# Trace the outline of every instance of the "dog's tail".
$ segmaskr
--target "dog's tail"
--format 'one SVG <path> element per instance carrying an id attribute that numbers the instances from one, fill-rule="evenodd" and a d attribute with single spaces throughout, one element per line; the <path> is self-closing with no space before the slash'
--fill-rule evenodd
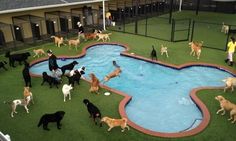
<path id="1" fill-rule="evenodd" d="M 40 127 L 43 123 L 43 118 L 42 116 L 37 126 Z"/>
<path id="2" fill-rule="evenodd" d="M 108 35 L 112 35 L 112 33 L 108 33 Z"/>
<path id="3" fill-rule="evenodd" d="M 51 36 L 50 38 L 55 38 L 55 36 Z"/>

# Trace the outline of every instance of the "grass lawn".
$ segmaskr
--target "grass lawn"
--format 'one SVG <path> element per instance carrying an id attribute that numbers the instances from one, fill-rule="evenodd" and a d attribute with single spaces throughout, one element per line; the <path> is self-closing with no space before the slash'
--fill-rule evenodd
<path id="1" fill-rule="evenodd" d="M 218 95 L 223 95 L 232 102 L 236 103 L 236 91 L 224 93 L 222 89 L 218 90 L 203 90 L 198 92 L 199 97 L 200 97 L 209 109 L 211 116 L 210 122 L 207 128 L 202 132 L 196 135 L 188 137 L 171 139 L 155 137 L 144 134 L 132 128 L 128 131 L 121 133 L 119 128 L 114 128 L 111 132 L 107 132 L 108 127 L 105 125 L 101 128 L 95 125 L 89 117 L 89 115 L 85 106 L 82 102 L 84 98 L 87 98 L 99 107 L 103 115 L 119 118 L 118 106 L 123 97 L 114 93 L 110 96 L 99 95 L 95 95 L 88 92 L 90 84 L 82 80 L 80 85 L 75 87 L 72 93 L 72 100 L 65 103 L 63 101 L 63 96 L 61 90 L 62 85 L 57 89 L 54 87 L 50 89 L 48 85 L 41 86 L 42 78 L 32 78 L 32 84 L 33 86 L 31 90 L 34 96 L 34 100 L 35 104 L 29 106 L 30 113 L 28 115 L 21 106 L 17 108 L 18 114 L 13 118 L 10 117 L 10 106 L 2 103 L 4 101 L 8 101 L 22 97 L 24 84 L 21 72 L 24 67 L 17 64 L 17 68 L 11 68 L 7 71 L 0 69 L 0 124 L 0 131 L 11 136 L 12 141 L 66 141 L 76 141 L 80 140 L 91 141 L 117 141 L 121 140 L 136 141 L 141 141 L 145 140 L 152 141 L 207 141 L 223 141 L 221 140 L 231 141 L 235 140 L 236 125 L 227 121 L 229 115 L 221 116 L 215 114 L 220 104 L 213 98 Z M 164 56 L 161 56 L 158 51 L 158 60 L 178 65 L 189 62 L 202 62 L 222 65 L 226 66 L 230 69 L 235 71 L 235 64 L 233 68 L 228 66 L 223 62 L 226 56 L 226 52 L 204 48 L 199 61 L 195 57 L 189 56 L 190 49 L 187 42 L 182 42 L 172 43 L 145 37 L 115 32 L 113 32 L 111 38 L 111 42 L 119 42 L 127 45 L 132 49 L 129 51 L 148 58 L 151 50 L 151 45 L 155 45 L 156 49 L 159 51 L 161 43 L 168 46 L 169 59 Z M 49 124 L 50 131 L 49 132 L 37 127 L 38 122 L 41 116 L 45 113 L 51 113 L 59 110 L 63 110 L 67 113 L 62 121 L 62 130 L 57 130 L 55 124 Z M 71 50 L 64 46 L 60 48 L 55 47 L 52 43 L 43 45 L 40 47 L 34 47 L 37 48 L 52 49 L 57 56 L 62 55 L 75 55 L 80 53 L 82 48 L 88 44 L 96 42 L 95 40 L 80 44 L 79 51 Z M 4 56 L 0 56 L 0 60 L 7 60 Z M 36 59 L 31 56 L 28 61 Z M 27 51 L 32 52 L 33 48 L 29 48 Z M 105 92 L 107 90 L 101 90 L 101 93 Z M 23 50 L 19 52 L 24 52 L 27 50 Z M 65 78 L 63 82 L 67 82 Z"/>

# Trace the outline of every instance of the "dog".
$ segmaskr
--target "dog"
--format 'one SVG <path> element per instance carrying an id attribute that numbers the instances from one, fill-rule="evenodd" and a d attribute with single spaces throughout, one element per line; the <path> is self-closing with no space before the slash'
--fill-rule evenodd
<path id="1" fill-rule="evenodd" d="M 59 83 L 60 85 L 60 81 L 53 77 L 48 75 L 46 72 L 44 72 L 42 73 L 43 79 L 43 80 L 41 84 L 42 85 L 45 83 L 43 82 L 48 82 L 50 86 L 51 89 L 53 84 L 58 88 Z"/>
<path id="2" fill-rule="evenodd" d="M 155 60 L 159 60 L 157 58 L 157 53 L 153 45 L 152 46 L 152 50 L 150 55 L 152 60 L 157 59 Z"/>
<path id="3" fill-rule="evenodd" d="M 64 97 L 64 102 L 66 102 L 66 97 L 69 96 L 69 100 L 71 100 L 71 96 L 70 91 L 71 90 L 74 88 L 70 85 L 64 84 L 62 88 L 62 90 Z"/>
<path id="4" fill-rule="evenodd" d="M 31 56 L 29 52 L 22 53 L 16 54 L 12 54 L 11 56 L 10 51 L 8 51 L 7 53 L 6 51 L 5 57 L 9 58 L 9 64 L 11 67 L 15 67 L 14 62 L 17 61 L 18 61 L 21 66 L 21 62 L 22 62 L 26 63 L 26 59 L 27 60 L 29 56 Z"/>
<path id="5" fill-rule="evenodd" d="M 62 75 L 64 75 L 66 70 L 71 70 L 69 71 L 73 70 L 74 66 L 78 64 L 78 62 L 76 61 L 74 61 L 69 64 L 65 65 L 60 68 L 62 72 Z"/>
<path id="6" fill-rule="evenodd" d="M 189 46 L 191 47 L 190 57 L 191 55 L 195 56 L 196 53 L 197 59 L 200 59 L 201 52 L 203 43 L 203 41 L 199 42 L 191 41 L 193 42 L 189 42 Z"/>
<path id="7" fill-rule="evenodd" d="M 225 32 L 223 33 L 228 34 L 229 30 L 229 26 L 225 24 L 224 23 L 223 21 L 222 25 L 221 32 Z"/>
<path id="8" fill-rule="evenodd" d="M 236 86 L 236 77 L 229 77 L 221 81 L 225 82 L 225 86 L 224 91 L 225 93 L 227 89 L 230 88 L 231 88 L 232 93 L 234 90 L 234 86 Z"/>
<path id="9" fill-rule="evenodd" d="M 50 37 L 54 39 L 55 46 L 60 47 L 61 47 L 62 44 L 64 44 L 64 41 L 63 37 L 52 36 Z"/>
<path id="10" fill-rule="evenodd" d="M 99 92 L 99 82 L 100 84 L 99 79 L 95 76 L 96 75 L 92 73 L 89 75 L 91 79 L 91 86 L 89 92 L 92 92 L 90 93 L 94 92 L 98 94 L 99 94 L 98 90 Z"/>
<path id="11" fill-rule="evenodd" d="M 11 101 L 13 102 L 8 102 L 4 101 L 4 103 L 7 103 L 11 105 L 11 110 L 12 108 L 11 115 L 12 119 L 14 117 L 14 113 L 18 113 L 16 111 L 17 106 L 20 105 L 18 106 L 23 106 L 28 114 L 29 112 L 29 111 L 28 107 L 27 107 L 30 102 L 32 102 L 34 104 L 33 100 L 33 96 L 31 92 L 29 91 L 29 87 L 24 87 L 24 99 L 18 99 Z"/>
<path id="12" fill-rule="evenodd" d="M 229 111 L 230 113 L 230 118 L 227 120 L 234 120 L 230 123 L 234 123 L 236 120 L 236 105 L 225 99 L 223 96 L 219 95 L 214 98 L 218 101 L 219 101 L 220 105 L 221 108 L 215 113 L 218 114 L 221 112 L 223 113 L 220 115 L 224 115 L 226 111 Z"/>
<path id="13" fill-rule="evenodd" d="M 39 124 L 38 122 L 38 127 L 40 127 L 43 123 L 43 129 L 49 131 L 50 129 L 48 127 L 48 123 L 52 122 L 56 122 L 57 124 L 57 129 L 61 129 L 62 123 L 61 125 L 61 120 L 62 120 L 65 114 L 65 112 L 63 111 L 58 111 L 52 114 L 44 114 L 40 119 Z"/>
<path id="14" fill-rule="evenodd" d="M 35 49 L 32 51 L 36 54 L 32 57 L 34 57 L 38 56 L 39 59 L 40 55 L 46 55 L 46 54 L 43 49 Z"/>
<path id="15" fill-rule="evenodd" d="M 101 122 L 105 122 L 109 127 L 108 131 L 110 131 L 113 127 L 120 126 L 121 126 L 122 129 L 121 132 L 124 132 L 126 127 L 129 131 L 129 126 L 127 126 L 127 119 L 125 118 L 119 119 L 115 119 L 107 117 L 103 117 L 101 120 Z"/>
<path id="16" fill-rule="evenodd" d="M 90 115 L 90 119 L 92 117 L 95 123 L 95 125 L 97 125 L 97 121 L 95 120 L 99 119 L 100 121 L 100 127 L 102 127 L 101 118 L 101 114 L 99 109 L 92 103 L 87 99 L 84 99 L 83 102 L 87 107 L 87 109 Z"/>
<path id="17" fill-rule="evenodd" d="M 29 67 L 30 69 L 29 63 L 25 63 L 25 66 L 22 72 L 22 73 L 24 80 L 26 88 L 27 86 L 32 87 L 31 81 L 31 77 L 29 71 Z"/>
<path id="18" fill-rule="evenodd" d="M 163 46 L 162 44 L 161 46 L 161 50 L 160 51 L 162 56 L 165 52 L 167 58 L 168 56 L 169 58 L 168 54 L 167 48 L 168 50 L 168 48 Z"/>
<path id="19" fill-rule="evenodd" d="M 71 39 L 72 40 L 68 40 L 69 49 L 71 49 L 72 44 L 75 48 L 77 51 L 78 46 L 80 43 L 80 39 L 75 39 L 77 40 Z"/>
<path id="20" fill-rule="evenodd" d="M 104 77 L 104 83 L 107 82 L 112 78 L 116 77 L 120 75 L 121 71 L 120 67 L 117 67 L 114 71 Z"/>
<path id="21" fill-rule="evenodd" d="M 5 61 L 1 61 L 0 64 L 0 68 L 2 68 L 7 71 L 7 68 L 4 66 L 8 63 Z"/>
<path id="22" fill-rule="evenodd" d="M 67 76 L 68 80 L 69 80 L 69 84 L 73 85 L 71 86 L 74 87 L 74 83 L 77 82 L 78 86 L 80 83 L 79 82 L 82 75 L 86 73 L 82 70 L 71 70 L 73 71 L 73 75 L 71 76 Z"/>
<path id="23" fill-rule="evenodd" d="M 109 36 L 113 33 L 105 33 L 107 34 L 103 33 L 96 33 L 97 37 L 98 37 L 97 41 L 98 41 L 102 40 L 103 42 L 110 41 L 110 37 Z"/>

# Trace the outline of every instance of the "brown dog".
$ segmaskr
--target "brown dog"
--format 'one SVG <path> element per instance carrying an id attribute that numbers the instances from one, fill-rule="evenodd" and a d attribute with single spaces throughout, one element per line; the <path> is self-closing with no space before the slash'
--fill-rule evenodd
<path id="1" fill-rule="evenodd" d="M 46 54 L 43 49 L 34 49 L 33 51 L 35 54 L 33 57 L 39 56 L 38 57 L 41 55 L 46 55 Z"/>
<path id="2" fill-rule="evenodd" d="M 89 75 L 91 79 L 91 86 L 89 92 L 92 92 L 90 93 L 94 92 L 98 94 L 100 93 L 98 93 L 99 89 L 99 82 L 100 84 L 99 79 L 95 76 L 96 75 L 92 73 Z"/>
<path id="3" fill-rule="evenodd" d="M 120 67 L 117 67 L 114 71 L 104 77 L 104 83 L 110 80 L 110 79 L 120 75 L 121 71 Z"/>
<path id="4" fill-rule="evenodd" d="M 108 131 L 110 131 L 113 127 L 120 126 L 122 128 L 121 132 L 124 132 L 126 127 L 129 131 L 129 126 L 127 126 L 127 119 L 125 118 L 119 119 L 115 119 L 107 117 L 103 117 L 101 121 L 101 122 L 105 122 L 109 127 Z"/>
<path id="5" fill-rule="evenodd" d="M 230 88 L 231 88 L 232 93 L 234 90 L 235 85 L 236 87 L 236 77 L 229 77 L 223 80 L 224 81 L 226 86 L 225 86 L 224 91 L 225 93 L 227 89 Z"/>
<path id="6" fill-rule="evenodd" d="M 195 42 L 193 41 L 189 43 L 189 45 L 191 48 L 190 56 L 191 55 L 195 56 L 195 53 L 197 55 L 197 59 L 200 59 L 201 51 L 203 43 L 203 41 L 199 42 Z"/>
<path id="7" fill-rule="evenodd" d="M 102 40 L 104 43 L 106 41 L 110 41 L 110 37 L 109 36 L 113 33 L 106 33 L 108 34 L 102 33 L 97 33 L 96 35 L 98 36 L 98 40 L 96 41 Z"/>
<path id="8" fill-rule="evenodd" d="M 70 50 L 72 45 L 75 47 L 76 51 L 79 44 L 80 44 L 80 40 L 79 39 L 73 40 L 75 39 L 72 39 L 68 41 L 69 48 Z"/>
<path id="9" fill-rule="evenodd" d="M 55 39 L 54 40 L 55 45 L 59 47 L 63 44 L 64 44 L 64 40 L 63 37 L 52 36 L 50 37 Z"/>
<path id="10" fill-rule="evenodd" d="M 230 118 L 227 120 L 232 120 L 232 119 L 234 120 L 230 123 L 234 123 L 236 120 L 236 105 L 225 99 L 223 96 L 219 95 L 220 96 L 216 96 L 215 99 L 219 101 L 220 105 L 221 108 L 215 113 L 218 114 L 222 111 L 223 111 L 221 115 L 224 115 L 225 113 L 225 111 L 230 111 Z"/>

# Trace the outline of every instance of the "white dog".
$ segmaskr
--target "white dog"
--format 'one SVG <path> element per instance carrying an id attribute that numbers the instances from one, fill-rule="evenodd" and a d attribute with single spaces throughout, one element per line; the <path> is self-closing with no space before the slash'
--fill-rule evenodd
<path id="1" fill-rule="evenodd" d="M 229 26 L 224 24 L 224 23 L 223 21 L 222 26 L 221 32 L 225 32 L 223 33 L 228 34 L 229 30 Z"/>
<path id="2" fill-rule="evenodd" d="M 62 88 L 62 90 L 64 97 L 64 102 L 66 102 L 66 98 L 69 94 L 69 100 L 71 100 L 71 97 L 70 90 L 74 89 L 73 88 L 71 85 L 70 83 L 70 85 L 66 84 L 64 84 Z"/>
<path id="3" fill-rule="evenodd" d="M 236 77 L 229 77 L 221 81 L 225 82 L 226 85 L 224 89 L 224 93 L 228 88 L 231 88 L 232 93 L 234 90 L 234 86 L 236 86 Z"/>
<path id="4" fill-rule="evenodd" d="M 167 47 L 164 47 L 162 44 L 161 47 L 161 52 L 160 50 L 162 56 L 164 53 L 165 53 L 167 57 L 169 57 L 168 54 Z"/>

